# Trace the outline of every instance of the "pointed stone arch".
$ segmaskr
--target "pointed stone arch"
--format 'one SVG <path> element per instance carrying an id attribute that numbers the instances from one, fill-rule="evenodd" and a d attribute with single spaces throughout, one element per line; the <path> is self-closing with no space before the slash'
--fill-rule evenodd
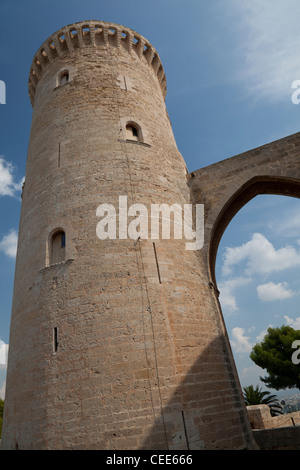
<path id="1" fill-rule="evenodd" d="M 300 198 L 300 179 L 267 176 L 261 177 L 253 178 L 241 187 L 226 203 L 218 215 L 211 231 L 210 244 L 208 254 L 209 269 L 212 282 L 217 285 L 215 277 L 215 264 L 220 241 L 226 228 L 233 218 L 239 211 L 245 205 L 256 196 L 265 194 L 274 195 L 288 196 Z"/>
<path id="2" fill-rule="evenodd" d="M 204 204 L 205 220 L 204 234 L 205 239 L 202 253 L 210 282 L 218 292 L 215 275 L 215 261 L 220 240 L 228 224 L 241 208 L 257 195 L 268 194 L 287 196 L 300 198 L 300 133 L 290 136 L 198 170 L 189 175 L 189 182 L 193 203 Z"/>

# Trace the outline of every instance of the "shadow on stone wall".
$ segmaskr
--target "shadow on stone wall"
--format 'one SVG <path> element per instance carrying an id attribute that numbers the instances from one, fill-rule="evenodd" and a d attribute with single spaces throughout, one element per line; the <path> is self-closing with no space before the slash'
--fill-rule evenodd
<path id="1" fill-rule="evenodd" d="M 234 364 L 230 359 L 224 337 L 219 337 L 212 341 L 198 358 L 178 385 L 169 401 L 163 404 L 162 410 L 156 418 L 156 422 L 140 449 L 191 450 L 197 449 L 218 450 L 253 449 L 257 448 L 254 441 Z M 167 389 L 166 380 L 160 382 L 161 397 Z"/>

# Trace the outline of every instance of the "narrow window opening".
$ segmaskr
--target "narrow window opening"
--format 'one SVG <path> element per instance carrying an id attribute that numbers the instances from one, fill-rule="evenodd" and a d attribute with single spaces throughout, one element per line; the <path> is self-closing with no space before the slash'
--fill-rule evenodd
<path id="1" fill-rule="evenodd" d="M 138 137 L 138 132 L 137 128 L 136 128 L 132 126 L 132 134 L 134 137 Z"/>
<path id="2" fill-rule="evenodd" d="M 61 144 L 59 143 L 58 158 L 58 168 L 60 168 L 61 158 Z"/>
<path id="3" fill-rule="evenodd" d="M 65 241 L 66 241 L 65 237 L 65 233 L 63 232 L 61 235 L 61 248 L 65 248 Z"/>
<path id="4" fill-rule="evenodd" d="M 54 327 L 53 334 L 53 342 L 54 352 L 57 352 L 58 348 L 58 328 L 56 327 Z"/>
<path id="5" fill-rule="evenodd" d="M 67 71 L 65 71 L 61 73 L 59 80 L 59 85 L 62 86 L 69 82 L 69 72 Z"/>
<path id="6" fill-rule="evenodd" d="M 64 231 L 60 231 L 53 234 L 51 241 L 51 264 L 59 263 L 60 262 L 65 261 L 66 245 L 66 238 L 65 233 Z"/>
<path id="7" fill-rule="evenodd" d="M 133 124 L 134 123 L 130 123 L 126 125 L 126 138 L 127 140 L 142 141 L 141 137 L 141 133 L 140 130 L 137 125 Z"/>

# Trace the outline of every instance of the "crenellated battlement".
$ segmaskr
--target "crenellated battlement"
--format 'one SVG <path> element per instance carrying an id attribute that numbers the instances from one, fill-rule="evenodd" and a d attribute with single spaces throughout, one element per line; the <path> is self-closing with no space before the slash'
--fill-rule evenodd
<path id="1" fill-rule="evenodd" d="M 149 66 L 153 69 L 156 74 L 162 90 L 163 96 L 166 97 L 166 79 L 163 67 L 161 61 L 157 52 L 154 48 L 144 37 L 132 30 L 118 24 L 98 21 L 87 21 L 76 23 L 63 27 L 51 36 L 44 42 L 35 55 L 31 66 L 28 85 L 30 99 L 33 106 L 36 88 L 45 70 L 50 62 L 56 59 L 72 53 L 78 48 L 94 46 L 95 47 L 108 47 L 112 46 L 118 48 L 122 47 L 131 54 L 136 54 L 141 60 L 145 59 Z"/>

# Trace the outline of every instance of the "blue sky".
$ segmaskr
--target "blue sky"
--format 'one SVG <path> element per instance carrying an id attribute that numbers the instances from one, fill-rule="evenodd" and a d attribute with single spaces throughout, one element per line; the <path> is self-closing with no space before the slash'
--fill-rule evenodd
<path id="1" fill-rule="evenodd" d="M 189 172 L 294 133 L 300 131 L 300 106 L 292 103 L 292 83 L 300 78 L 300 35 L 298 21 L 300 14 L 300 3 L 296 0 L 178 0 L 84 0 L 45 1 L 41 0 L 0 0 L 0 79 L 6 83 L 6 104 L 0 104 L 0 302 L 0 353 L 9 342 L 9 328 L 15 257 L 15 250 L 20 211 L 20 190 L 24 176 L 32 112 L 27 89 L 29 69 L 34 55 L 45 39 L 61 27 L 77 21 L 96 19 L 122 24 L 135 30 L 147 38 L 158 51 L 166 73 L 168 89 L 166 102 L 178 147 L 186 161 Z M 225 321 L 231 342 L 242 386 L 259 383 L 259 375 L 263 375 L 248 358 L 251 346 L 260 339 L 267 327 L 285 324 L 300 328 L 299 296 L 300 220 L 300 201 L 295 199 L 271 196 L 259 196 L 249 203 L 236 215 L 223 236 L 217 257 L 217 275 Z M 6 368 L 0 363 L 0 398 L 3 394 Z"/>

